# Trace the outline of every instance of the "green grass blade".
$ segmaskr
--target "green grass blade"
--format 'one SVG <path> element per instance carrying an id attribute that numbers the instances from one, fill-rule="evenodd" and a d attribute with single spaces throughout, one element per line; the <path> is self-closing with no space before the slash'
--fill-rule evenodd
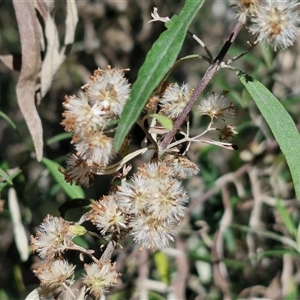
<path id="1" fill-rule="evenodd" d="M 1 168 L 0 169 L 0 177 L 2 177 L 2 179 L 6 180 L 10 185 L 14 185 L 13 184 L 11 177 Z"/>
<path id="2" fill-rule="evenodd" d="M 230 226 L 241 231 L 246 232 L 253 233 L 264 237 L 267 238 L 280 242 L 285 245 L 290 247 L 298 252 L 299 252 L 298 245 L 295 241 L 290 238 L 284 236 L 273 232 L 268 231 L 255 228 L 251 228 L 246 226 L 235 224 L 231 224 Z"/>
<path id="3" fill-rule="evenodd" d="M 4 113 L 1 111 L 0 112 L 0 117 L 4 119 L 12 128 L 16 130 L 16 126 L 12 120 Z"/>
<path id="4" fill-rule="evenodd" d="M 299 253 L 298 252 L 291 249 L 284 248 L 280 249 L 274 249 L 257 252 L 257 253 L 251 256 L 256 259 L 261 259 L 267 257 L 271 258 L 272 257 L 283 257 L 283 255 L 287 254 L 293 257 L 299 257 Z"/>
<path id="5" fill-rule="evenodd" d="M 171 131 L 173 128 L 173 123 L 171 119 L 163 115 L 155 114 L 151 114 L 150 116 L 157 119 L 157 120 L 166 130 Z"/>
<path id="6" fill-rule="evenodd" d="M 53 177 L 56 181 L 70 198 L 72 199 L 79 198 L 84 198 L 84 193 L 81 187 L 75 185 L 71 185 L 64 180 L 64 176 L 60 171 L 59 173 L 58 169 L 60 165 L 53 161 L 49 159 L 43 157 L 42 161 Z"/>
<path id="7" fill-rule="evenodd" d="M 203 4 L 204 0 L 187 0 L 179 16 L 173 16 L 171 20 L 166 24 L 167 30 L 162 33 L 150 50 L 147 55 L 144 63 L 140 69 L 138 74 L 138 78 L 132 86 L 130 96 L 123 110 L 119 124 L 115 135 L 114 144 L 114 148 L 118 151 L 132 126 L 138 118 L 144 106 L 152 93 L 162 80 L 166 74 L 173 65 L 180 51 L 186 35 L 188 28 L 194 17 Z"/>
<path id="8" fill-rule="evenodd" d="M 282 220 L 286 228 L 293 238 L 296 238 L 297 233 L 297 229 L 293 221 L 286 208 L 284 205 L 283 205 L 281 200 L 277 198 L 276 201 L 276 208 L 279 213 Z"/>
<path id="9" fill-rule="evenodd" d="M 252 97 L 269 126 L 277 141 L 285 157 L 291 173 L 297 198 L 300 200 L 300 136 L 293 120 L 291 117 L 279 101 L 266 87 L 242 71 L 235 69 L 235 71 L 246 88 Z"/>
<path id="10" fill-rule="evenodd" d="M 159 251 L 154 254 L 154 260 L 156 267 L 157 271 L 161 281 L 167 284 L 169 284 L 170 283 L 169 272 L 170 274 L 168 258 L 166 254 L 160 251 Z"/>
<path id="11" fill-rule="evenodd" d="M 50 138 L 46 141 L 46 145 L 50 145 L 67 139 L 71 139 L 72 138 L 72 134 L 68 132 L 65 132 L 58 134 L 51 138 Z"/>
<path id="12" fill-rule="evenodd" d="M 13 184 L 12 180 L 16 177 L 22 172 L 21 170 L 17 170 L 12 174 L 10 175 L 7 173 L 2 169 L 0 169 L 0 177 L 2 176 L 5 181 L 1 182 L 0 185 L 0 194 L 2 190 L 8 185 L 13 185 Z"/>

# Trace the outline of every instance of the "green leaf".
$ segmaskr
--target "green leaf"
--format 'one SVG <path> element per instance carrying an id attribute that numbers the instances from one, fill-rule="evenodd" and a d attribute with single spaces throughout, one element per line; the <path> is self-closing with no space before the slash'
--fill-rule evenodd
<path id="1" fill-rule="evenodd" d="M 273 240 L 281 242 L 281 243 L 290 247 L 294 249 L 299 252 L 298 245 L 295 241 L 290 238 L 280 235 L 276 233 L 256 228 L 251 228 L 246 226 L 235 224 L 231 224 L 230 227 L 235 228 L 241 231 L 252 233 L 254 233 L 261 236 L 272 239 Z"/>
<path id="2" fill-rule="evenodd" d="M 171 131 L 173 128 L 173 123 L 171 119 L 163 115 L 155 114 L 151 114 L 150 116 L 158 120 L 159 122 L 166 130 Z"/>
<path id="3" fill-rule="evenodd" d="M 260 259 L 266 257 L 283 257 L 283 255 L 287 254 L 294 257 L 299 257 L 299 253 L 293 250 L 287 249 L 271 249 L 273 250 L 269 250 L 261 251 L 253 255 L 254 258 Z"/>
<path id="4" fill-rule="evenodd" d="M 89 244 L 84 240 L 85 239 L 79 236 L 75 236 L 74 239 L 71 240 L 77 245 L 86 249 L 89 249 Z"/>
<path id="5" fill-rule="evenodd" d="M 38 288 L 37 288 L 33 290 L 26 296 L 25 300 L 42 300 L 42 297 L 41 297 L 39 292 L 40 290 L 39 286 Z"/>
<path id="6" fill-rule="evenodd" d="M 167 256 L 163 253 L 163 252 L 159 251 L 154 254 L 154 259 L 156 267 L 160 276 L 161 281 L 165 282 L 163 283 L 169 284 L 170 280 L 169 279 L 169 264 Z"/>
<path id="7" fill-rule="evenodd" d="M 71 209 L 78 208 L 82 208 L 91 204 L 91 201 L 87 199 L 81 199 L 73 198 L 72 200 L 66 201 L 58 208 L 61 217 L 64 218 L 66 213 Z"/>
<path id="8" fill-rule="evenodd" d="M 16 126 L 13 122 L 6 114 L 1 111 L 0 112 L 0 117 L 7 121 L 7 122 L 12 128 L 16 130 Z"/>
<path id="9" fill-rule="evenodd" d="M 9 300 L 10 298 L 3 289 L 0 289 L 0 299 L 3 300 Z M 34 300 L 33 298 L 32 300 Z"/>
<path id="10" fill-rule="evenodd" d="M 291 117 L 279 101 L 265 86 L 240 70 L 234 69 L 241 81 L 249 92 L 272 131 L 285 157 L 291 173 L 293 180 L 296 196 L 300 201 L 300 171 L 299 173 L 300 165 L 300 136 L 293 120 Z"/>
<path id="11" fill-rule="evenodd" d="M 21 214 L 16 191 L 14 188 L 10 188 L 8 192 L 8 205 L 10 213 L 12 223 L 13 227 L 14 237 L 15 243 L 19 253 L 21 260 L 24 262 L 28 260 L 29 252 L 29 243 L 24 225 L 22 222 L 21 218 Z"/>
<path id="12" fill-rule="evenodd" d="M 150 297 L 147 299 L 152 300 L 164 300 L 167 299 L 163 296 L 157 293 L 158 292 L 149 291 L 148 296 Z"/>
<path id="13" fill-rule="evenodd" d="M 19 175 L 22 171 L 20 170 L 16 170 L 14 174 L 9 175 L 2 169 L 0 169 L 1 171 L 0 177 L 1 175 L 6 181 L 0 183 L 0 193 L 9 183 L 9 185 L 13 185 L 13 184 L 12 180 Z M 6 175 L 9 176 L 7 179 Z M 9 181 L 8 179 L 9 177 Z"/>
<path id="14" fill-rule="evenodd" d="M 51 145 L 51 144 L 59 142 L 66 139 L 70 139 L 72 136 L 72 134 L 68 132 L 64 132 L 59 134 L 54 136 L 54 137 L 48 139 L 46 143 L 46 145 Z"/>
<path id="15" fill-rule="evenodd" d="M 300 243 L 300 222 L 298 225 L 296 236 L 296 240 L 299 245 Z"/>
<path id="16" fill-rule="evenodd" d="M 297 300 L 299 299 L 299 295 L 297 290 L 297 286 L 295 282 L 294 283 L 294 279 L 291 283 L 289 281 L 289 289 L 293 291 L 289 293 L 284 299 L 285 300 Z M 292 287 L 290 287 L 291 286 L 292 284 Z"/>
<path id="17" fill-rule="evenodd" d="M 281 200 L 277 198 L 276 201 L 276 205 L 277 211 L 278 211 L 283 222 L 284 223 L 286 228 L 291 235 L 292 237 L 296 237 L 297 228 L 296 227 L 292 219 L 288 213 L 286 209 L 283 205 Z"/>
<path id="18" fill-rule="evenodd" d="M 11 178 L 1 167 L 0 170 L 0 177 L 1 177 L 5 180 L 11 185 L 13 185 L 13 183 Z"/>
<path id="19" fill-rule="evenodd" d="M 188 28 L 194 17 L 203 4 L 204 0 L 187 0 L 179 16 L 173 16 L 171 20 L 165 25 L 168 27 L 166 31 L 164 31 L 153 45 L 147 55 L 144 63 L 139 71 L 137 79 L 132 86 L 130 96 L 123 110 L 119 124 L 115 136 L 114 143 L 114 147 L 118 152 L 126 136 L 137 119 L 150 96 L 155 89 L 163 79 L 165 75 L 175 62 L 184 41 Z"/>
<path id="20" fill-rule="evenodd" d="M 42 161 L 53 177 L 56 181 L 70 198 L 74 199 L 75 198 L 84 198 L 84 193 L 81 187 L 75 185 L 71 185 L 64 180 L 64 175 L 58 170 L 59 168 L 63 169 L 60 165 L 53 161 L 49 159 L 43 157 Z"/>

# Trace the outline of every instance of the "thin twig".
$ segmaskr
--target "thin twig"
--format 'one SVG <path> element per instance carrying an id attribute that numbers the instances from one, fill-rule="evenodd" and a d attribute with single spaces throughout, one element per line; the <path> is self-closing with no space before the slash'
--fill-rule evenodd
<path id="1" fill-rule="evenodd" d="M 188 208 L 188 211 L 191 212 L 195 209 L 196 206 L 201 204 L 219 192 L 222 186 L 230 182 L 234 182 L 237 178 L 241 178 L 241 176 L 245 174 L 250 168 L 252 166 L 251 163 L 247 163 L 234 172 L 226 174 L 217 179 L 217 180 L 214 187 L 198 198 L 191 202 Z"/>
<path id="2" fill-rule="evenodd" d="M 208 68 L 198 86 L 195 90 L 186 106 L 183 110 L 179 117 L 178 117 L 174 123 L 173 129 L 166 135 L 160 146 L 162 151 L 164 151 L 173 138 L 177 131 L 181 125 L 186 119 L 191 110 L 198 98 L 220 68 L 221 63 L 232 44 L 240 31 L 244 24 L 238 21 L 221 50 L 213 62 Z"/>
<path id="3" fill-rule="evenodd" d="M 214 243 L 212 248 L 211 251 L 213 262 L 213 276 L 215 285 L 221 289 L 221 290 L 224 294 L 224 299 L 232 299 L 231 295 L 230 286 L 228 279 L 228 276 L 224 275 L 224 272 L 222 272 L 222 265 L 225 264 L 221 261 L 222 259 L 219 254 L 216 248 L 217 244 L 217 239 L 218 241 L 220 233 L 218 230 L 215 234 Z"/>
<path id="4" fill-rule="evenodd" d="M 139 299 L 148 299 L 149 297 L 149 289 L 146 283 L 149 278 L 149 268 L 150 270 L 149 261 L 149 251 L 146 249 L 144 249 L 138 253 L 138 258 L 137 256 L 138 262 L 138 275 L 139 275 L 138 279 L 140 284 L 139 295 Z"/>
<path id="5" fill-rule="evenodd" d="M 180 252 L 180 253 L 176 258 L 176 263 L 178 272 L 177 273 L 177 277 L 172 283 L 172 287 L 175 298 L 176 299 L 185 299 L 186 284 L 189 273 L 189 264 L 186 255 L 186 243 L 178 236 L 176 239 L 176 247 Z"/>
<path id="6" fill-rule="evenodd" d="M 68 292 L 72 297 L 72 298 L 76 300 L 76 297 L 73 292 L 71 288 L 70 289 L 70 285 L 69 287 L 64 281 L 62 284 L 62 285 L 65 289 L 65 290 L 69 291 Z"/>
<path id="7" fill-rule="evenodd" d="M 78 245 L 73 244 L 75 245 L 68 247 L 68 250 L 73 250 L 78 251 L 85 254 L 91 258 L 95 263 L 98 263 L 98 259 L 97 259 L 91 254 L 95 251 L 91 250 L 87 250 L 84 248 Z"/>
<path id="8" fill-rule="evenodd" d="M 111 240 L 108 244 L 100 259 L 103 263 L 107 263 L 110 262 L 112 254 L 115 248 L 117 243 L 113 240 Z"/>
<path id="9" fill-rule="evenodd" d="M 192 32 L 188 31 L 188 34 L 190 34 L 194 40 L 198 42 L 201 47 L 203 47 L 207 54 L 210 60 L 210 63 L 214 62 L 213 61 L 213 57 L 210 51 L 202 40 L 194 34 Z"/>
<path id="10" fill-rule="evenodd" d="M 229 65 L 233 62 L 239 59 L 245 55 L 249 52 L 257 45 L 259 41 L 257 39 L 255 42 L 251 43 L 248 42 L 249 46 L 250 47 L 241 53 L 233 57 L 225 62 L 220 65 L 223 66 L 223 64 L 228 65 Z"/>
<path id="11" fill-rule="evenodd" d="M 180 131 L 180 135 L 181 133 L 184 137 L 184 138 L 174 142 L 169 145 L 168 146 L 166 150 L 167 150 L 171 149 L 180 144 L 187 142 L 189 143 L 194 142 L 203 142 L 199 140 L 198 140 L 201 136 L 205 135 L 208 131 L 216 130 L 217 129 L 210 127 L 213 125 L 213 121 L 211 121 L 206 129 L 200 134 L 194 137 L 189 137 L 189 132 L 186 133 L 182 131 Z"/>

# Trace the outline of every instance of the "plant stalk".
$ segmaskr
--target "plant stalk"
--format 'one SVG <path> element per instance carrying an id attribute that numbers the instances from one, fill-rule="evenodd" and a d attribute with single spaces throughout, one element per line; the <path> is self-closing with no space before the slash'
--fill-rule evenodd
<path id="1" fill-rule="evenodd" d="M 173 128 L 170 132 L 166 135 L 161 144 L 161 150 L 165 150 L 184 121 L 187 117 L 195 103 L 203 91 L 214 76 L 218 71 L 223 60 L 229 49 L 233 43 L 244 24 L 240 21 L 238 21 L 219 53 L 207 70 L 204 75 L 199 84 L 192 95 L 189 101 L 179 116 L 174 123 Z"/>

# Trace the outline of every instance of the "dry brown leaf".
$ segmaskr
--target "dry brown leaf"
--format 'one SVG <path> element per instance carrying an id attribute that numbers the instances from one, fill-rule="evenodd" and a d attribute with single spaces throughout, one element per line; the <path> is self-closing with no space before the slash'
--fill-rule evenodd
<path id="1" fill-rule="evenodd" d="M 66 25 L 66 30 L 64 44 L 61 50 L 60 49 L 58 33 L 56 25 L 51 15 L 52 10 L 55 2 L 41 0 L 21 2 L 17 0 L 13 0 L 19 31 L 22 50 L 22 63 L 21 70 L 16 90 L 19 105 L 28 127 L 33 140 L 38 161 L 42 160 L 43 152 L 43 134 L 41 121 L 35 106 L 35 101 L 37 86 L 37 80 L 40 72 L 40 83 L 40 99 L 45 96 L 51 86 L 54 76 L 62 63 L 65 59 L 66 55 L 71 49 L 70 45 L 74 42 L 75 31 L 78 20 L 76 2 L 69 0 L 66 1 L 67 8 Z M 36 14 L 35 8 L 39 11 L 40 15 L 44 22 L 45 28 L 46 49 L 43 49 L 46 53 L 43 63 L 41 65 L 41 45 L 44 45 L 44 40 L 41 35 L 42 29 Z M 16 68 L 14 57 L 10 56 L 2 56 L 0 58 L 6 66 L 12 69 Z"/>
<path id="2" fill-rule="evenodd" d="M 37 160 L 41 161 L 43 154 L 43 133 L 41 121 L 35 106 L 35 91 L 36 83 L 41 64 L 40 49 L 40 33 L 39 26 L 35 10 L 33 1 L 24 1 L 13 0 L 14 7 L 19 30 L 22 53 L 22 65 L 16 89 L 18 103 L 32 137 L 36 153 Z"/>
<path id="3" fill-rule="evenodd" d="M 42 18 L 43 22 L 39 22 L 41 32 L 43 32 L 43 26 L 46 22 L 47 16 L 49 10 L 49 6 L 51 7 L 52 2 L 49 2 L 51 1 L 45 3 L 43 0 L 36 0 L 35 3 L 35 7 L 36 9 L 39 13 Z M 45 52 L 46 48 L 46 44 L 44 38 L 44 37 L 42 34 L 40 41 L 41 51 Z M 52 9 L 51 10 L 52 12 Z"/>
<path id="4" fill-rule="evenodd" d="M 43 13 L 45 25 L 45 37 L 47 41 L 46 55 L 43 61 L 41 72 L 41 97 L 44 97 L 50 88 L 53 80 L 54 76 L 62 62 L 61 57 L 59 51 L 60 46 L 59 42 L 59 38 L 57 28 L 55 22 L 50 13 L 48 9 L 45 5 L 43 5 L 43 1 L 38 1 L 39 8 L 43 7 Z"/>
<path id="5" fill-rule="evenodd" d="M 67 3 L 67 7 L 66 26 L 66 32 L 64 42 L 65 46 L 69 45 L 74 43 L 75 36 L 75 32 L 78 20 L 78 14 L 76 5 L 75 1 L 72 1 L 68 0 Z"/>
<path id="6" fill-rule="evenodd" d="M 10 55 L 0 55 L 0 59 L 6 67 L 10 69 L 10 70 L 19 71 L 20 71 L 21 67 L 21 57 L 18 55 L 14 55 L 8 54 Z"/>
<path id="7" fill-rule="evenodd" d="M 55 22 L 50 13 L 50 11 L 45 2 L 40 0 L 36 3 L 36 7 L 39 11 L 44 20 L 45 26 L 45 37 L 47 41 L 47 45 L 45 58 L 43 62 L 41 73 L 41 95 L 43 98 L 50 88 L 53 80 L 54 76 L 65 59 L 70 50 L 70 46 L 74 41 L 76 27 L 78 20 L 77 9 L 75 1 L 67 1 L 66 6 L 67 4 L 66 28 L 64 44 L 60 51 L 59 36 L 58 31 Z"/>

